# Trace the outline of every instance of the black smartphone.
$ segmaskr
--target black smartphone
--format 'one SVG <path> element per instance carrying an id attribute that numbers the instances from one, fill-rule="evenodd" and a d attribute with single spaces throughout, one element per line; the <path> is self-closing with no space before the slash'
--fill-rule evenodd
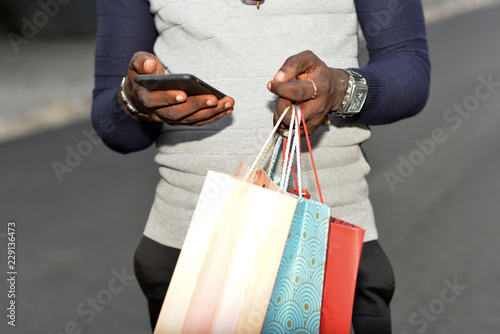
<path id="1" fill-rule="evenodd" d="M 204 82 L 192 74 L 145 74 L 143 75 L 137 75 L 134 80 L 138 84 L 149 90 L 180 90 L 185 92 L 188 96 L 203 95 L 207 94 L 214 95 L 219 99 L 225 97 L 226 95 L 215 88 Z"/>

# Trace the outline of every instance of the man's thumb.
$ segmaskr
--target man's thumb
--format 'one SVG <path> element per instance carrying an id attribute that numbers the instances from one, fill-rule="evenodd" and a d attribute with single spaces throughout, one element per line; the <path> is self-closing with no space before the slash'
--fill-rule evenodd
<path id="1" fill-rule="evenodd" d="M 133 57 L 131 64 L 131 70 L 132 70 L 139 74 L 156 74 L 161 72 L 158 59 L 154 55 L 144 52 L 137 52 Z"/>

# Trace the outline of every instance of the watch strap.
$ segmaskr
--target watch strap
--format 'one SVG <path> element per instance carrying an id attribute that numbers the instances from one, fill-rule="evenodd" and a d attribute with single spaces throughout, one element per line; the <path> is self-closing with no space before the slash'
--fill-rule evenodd
<path id="1" fill-rule="evenodd" d="M 366 98 L 368 88 L 366 84 L 366 79 L 360 74 L 352 70 L 348 69 L 338 69 L 343 71 L 348 77 L 348 84 L 345 95 L 344 95 L 341 106 L 339 109 L 333 112 L 336 116 L 348 117 L 352 116 L 360 112 Z M 357 105 L 355 109 L 351 108 L 353 105 L 354 99 L 358 98 L 355 94 L 362 94 L 361 99 Z"/>

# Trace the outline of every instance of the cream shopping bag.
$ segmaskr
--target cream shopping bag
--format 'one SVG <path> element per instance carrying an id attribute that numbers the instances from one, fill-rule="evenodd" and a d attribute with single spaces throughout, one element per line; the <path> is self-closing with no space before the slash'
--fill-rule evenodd
<path id="1" fill-rule="evenodd" d="M 288 195 L 260 187 L 233 176 L 209 171 L 197 205 L 155 329 L 155 334 L 170 333 L 191 333 L 195 334 L 208 333 L 259 333 L 266 313 L 297 202 L 297 200 Z"/>

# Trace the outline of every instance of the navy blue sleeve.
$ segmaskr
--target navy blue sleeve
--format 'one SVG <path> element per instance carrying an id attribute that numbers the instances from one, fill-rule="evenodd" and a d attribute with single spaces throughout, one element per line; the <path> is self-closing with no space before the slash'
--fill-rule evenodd
<path id="1" fill-rule="evenodd" d="M 414 115 L 422 110 L 428 99 L 430 87 L 430 63 L 422 5 L 420 0 L 355 0 L 358 17 L 367 45 L 369 60 L 367 66 L 356 70 L 366 78 L 369 90 L 366 102 L 361 112 L 353 118 L 361 124 L 370 125 L 388 124 Z"/>
<path id="2" fill-rule="evenodd" d="M 153 48 L 157 35 L 153 17 L 149 9 L 149 3 L 144 0 L 98 0 L 98 23 L 95 58 L 95 80 L 93 93 L 92 116 L 92 124 L 106 145 L 117 152 L 126 153 L 142 150 L 150 146 L 156 139 L 161 128 L 161 123 L 153 122 L 143 122 L 129 115 L 122 107 L 118 99 L 119 86 L 123 77 L 127 75 L 129 62 L 135 52 L 142 51 L 153 53 Z"/>

